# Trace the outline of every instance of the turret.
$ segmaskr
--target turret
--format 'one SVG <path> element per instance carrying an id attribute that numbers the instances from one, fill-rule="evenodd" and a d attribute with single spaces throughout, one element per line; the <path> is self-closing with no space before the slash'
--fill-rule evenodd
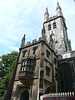
<path id="1" fill-rule="evenodd" d="M 21 41 L 21 47 L 22 49 L 25 45 L 25 35 L 24 35 Z"/>
<path id="2" fill-rule="evenodd" d="M 58 16 L 63 16 L 61 7 L 60 6 L 58 2 L 57 3 L 56 14 Z"/>
<path id="3" fill-rule="evenodd" d="M 45 33 L 45 28 L 43 24 L 43 28 L 41 34 L 42 32 L 42 40 L 46 40 Z"/>
<path id="4" fill-rule="evenodd" d="M 44 22 L 48 21 L 49 20 L 49 16 L 48 9 L 47 7 L 44 15 Z"/>

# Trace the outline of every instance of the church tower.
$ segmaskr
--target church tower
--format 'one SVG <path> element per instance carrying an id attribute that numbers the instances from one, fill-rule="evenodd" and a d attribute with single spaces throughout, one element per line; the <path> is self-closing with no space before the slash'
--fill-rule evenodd
<path id="1" fill-rule="evenodd" d="M 25 34 L 23 37 L 21 41 L 21 45 L 19 49 L 19 55 L 17 59 L 16 66 L 15 64 L 14 70 L 9 81 L 8 87 L 6 92 L 5 93 L 4 100 L 40 100 L 40 96 L 44 94 L 54 93 L 61 92 L 70 92 L 75 91 L 75 85 L 74 87 L 75 81 L 75 71 L 74 73 L 75 65 L 75 52 L 68 52 L 71 51 L 71 44 L 67 34 L 67 29 L 64 16 L 63 15 L 62 10 L 58 2 L 57 4 L 56 11 L 56 15 L 52 17 L 50 15 L 49 17 L 48 9 L 47 7 L 44 16 L 44 20 L 42 32 L 41 31 L 42 36 L 38 40 L 34 39 L 31 43 L 30 41 L 25 44 Z M 61 55 L 61 56 L 59 55 L 60 53 Z M 74 77 L 73 79 L 71 78 Z"/>
<path id="2" fill-rule="evenodd" d="M 53 47 L 54 51 L 58 54 L 64 53 L 70 51 L 71 51 L 71 44 L 69 38 L 68 40 L 67 29 L 64 16 L 63 15 L 62 10 L 58 2 L 57 1 L 56 14 L 56 15 L 52 17 L 50 16 L 49 18 L 48 8 L 46 8 L 46 11 L 44 17 L 44 23 L 43 24 L 45 28 L 45 33 L 48 43 L 52 45 L 53 42 Z"/>

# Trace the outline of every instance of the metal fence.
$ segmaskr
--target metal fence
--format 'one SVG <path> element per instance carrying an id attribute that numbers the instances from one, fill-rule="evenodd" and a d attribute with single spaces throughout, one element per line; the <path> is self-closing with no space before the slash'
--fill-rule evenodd
<path id="1" fill-rule="evenodd" d="M 64 93 L 53 93 L 42 95 L 40 98 L 40 100 L 75 100 L 75 93 L 73 92 L 64 92 L 66 93 L 62 92 Z"/>

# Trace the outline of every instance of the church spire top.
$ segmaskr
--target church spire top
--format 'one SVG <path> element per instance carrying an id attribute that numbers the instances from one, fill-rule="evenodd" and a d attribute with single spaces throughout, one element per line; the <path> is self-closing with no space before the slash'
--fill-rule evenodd
<path id="1" fill-rule="evenodd" d="M 60 4 L 59 6 L 59 2 L 57 2 L 57 8 L 56 9 L 60 8 L 61 10 Z"/>
<path id="2" fill-rule="evenodd" d="M 61 6 L 60 8 L 59 2 L 57 2 L 56 13 L 57 11 L 57 16 L 63 16 Z"/>
<path id="3" fill-rule="evenodd" d="M 49 20 L 49 16 L 48 9 L 46 6 L 46 10 L 44 16 L 44 22 L 45 22 Z"/>
<path id="4" fill-rule="evenodd" d="M 50 14 L 48 12 L 48 8 L 46 6 L 46 9 L 45 14 Z"/>

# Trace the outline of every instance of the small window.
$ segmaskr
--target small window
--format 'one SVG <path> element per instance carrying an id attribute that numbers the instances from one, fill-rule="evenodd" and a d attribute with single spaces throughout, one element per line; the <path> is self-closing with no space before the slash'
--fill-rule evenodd
<path id="1" fill-rule="evenodd" d="M 30 71 L 33 71 L 32 65 L 30 68 Z"/>
<path id="2" fill-rule="evenodd" d="M 57 81 L 57 73 L 55 73 L 55 77 Z"/>
<path id="3" fill-rule="evenodd" d="M 49 23 L 48 27 L 48 30 L 51 30 L 51 25 Z"/>
<path id="4" fill-rule="evenodd" d="M 27 50 L 24 50 L 23 53 L 23 59 L 25 57 Z"/>
<path id="5" fill-rule="evenodd" d="M 25 64 L 25 62 L 23 62 L 23 67 Z"/>
<path id="6" fill-rule="evenodd" d="M 28 52 L 28 57 L 30 53 L 30 49 Z"/>
<path id="7" fill-rule="evenodd" d="M 47 49 L 46 51 L 46 55 L 49 59 L 50 53 Z"/>
<path id="8" fill-rule="evenodd" d="M 22 66 L 25 67 L 26 61 L 24 59 L 22 62 Z"/>
<path id="9" fill-rule="evenodd" d="M 27 66 L 27 71 L 33 71 L 33 67 L 31 66 Z"/>
<path id="10" fill-rule="evenodd" d="M 30 65 L 30 61 L 29 59 L 27 65 Z"/>
<path id="11" fill-rule="evenodd" d="M 36 49 L 37 48 L 33 49 L 33 54 L 36 54 Z"/>
<path id="12" fill-rule="evenodd" d="M 33 71 L 34 64 L 34 60 L 28 60 L 27 63 L 27 71 Z"/>
<path id="13" fill-rule="evenodd" d="M 55 57 L 54 59 L 54 63 L 56 66 L 57 61 Z"/>
<path id="14" fill-rule="evenodd" d="M 32 60 L 31 63 L 32 67 L 34 64 L 34 62 Z"/>
<path id="15" fill-rule="evenodd" d="M 56 22 L 54 22 L 53 25 L 53 29 L 57 28 L 56 27 Z"/>
<path id="16" fill-rule="evenodd" d="M 27 65 L 27 71 L 31 70 L 30 69 L 29 65 L 28 67 Z"/>
<path id="17" fill-rule="evenodd" d="M 46 75 L 49 76 L 50 76 L 50 69 L 47 65 L 46 67 Z"/>
<path id="18" fill-rule="evenodd" d="M 26 69 L 26 63 L 28 63 L 24 60 L 23 59 L 21 66 L 21 71 L 25 71 Z"/>
<path id="19" fill-rule="evenodd" d="M 34 47 L 33 50 L 33 54 L 36 54 L 36 51 L 37 47 Z"/>

